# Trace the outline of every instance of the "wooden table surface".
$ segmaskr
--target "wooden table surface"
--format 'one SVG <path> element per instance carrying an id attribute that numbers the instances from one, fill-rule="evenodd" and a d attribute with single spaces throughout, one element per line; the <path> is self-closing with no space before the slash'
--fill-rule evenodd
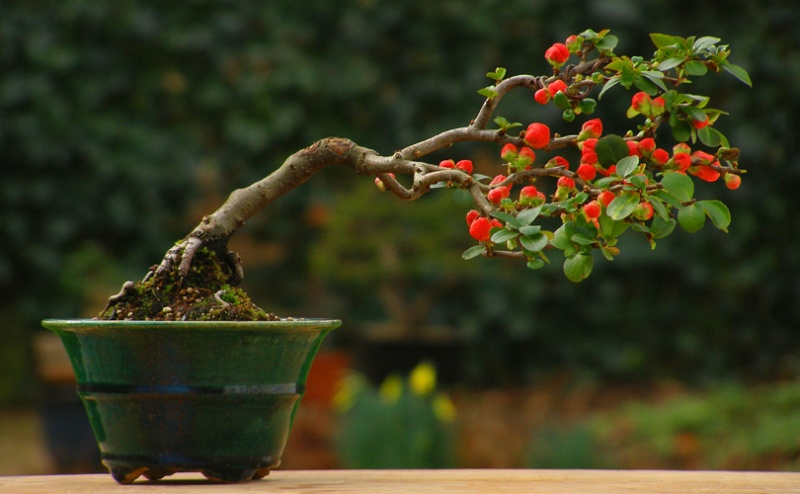
<path id="1" fill-rule="evenodd" d="M 800 473 L 643 471 L 567 470 L 361 470 L 285 471 L 277 470 L 262 480 L 236 484 L 211 484 L 198 474 L 177 474 L 156 482 L 140 480 L 131 485 L 119 485 L 108 475 L 0 476 L 0 494 L 142 493 L 147 494 L 174 493 L 305 493 L 426 493 L 447 494 L 451 493 L 490 494 L 506 493 L 623 494 L 627 493 L 644 494 L 652 493 L 667 494 L 715 493 L 734 494 L 800 493 Z"/>

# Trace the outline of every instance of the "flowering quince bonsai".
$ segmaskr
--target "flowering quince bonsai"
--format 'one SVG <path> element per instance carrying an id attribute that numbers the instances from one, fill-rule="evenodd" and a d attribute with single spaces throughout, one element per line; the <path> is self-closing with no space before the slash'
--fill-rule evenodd
<path id="1" fill-rule="evenodd" d="M 137 283 L 127 282 L 119 293 L 111 297 L 100 318 L 115 319 L 253 317 L 224 311 L 242 294 L 235 291 L 243 276 L 240 261 L 227 247 L 228 239 L 255 213 L 327 167 L 347 167 L 362 175 L 372 175 L 378 188 L 410 201 L 438 188 L 451 188 L 475 202 L 466 215 L 468 234 L 478 243 L 464 251 L 463 258 L 496 257 L 520 259 L 533 269 L 542 267 L 556 250 L 563 254 L 565 277 L 577 283 L 591 274 L 596 249 L 609 261 L 619 254 L 618 237 L 629 231 L 642 235 L 653 246 L 679 226 L 688 233 L 698 231 L 709 218 L 714 226 L 726 232 L 731 220 L 729 209 L 719 200 L 695 198 L 695 180 L 724 183 L 730 190 L 739 188 L 744 170 L 739 168 L 739 152 L 714 125 L 725 112 L 708 106 L 709 97 L 692 93 L 691 79 L 724 71 L 750 86 L 748 72 L 728 60 L 730 49 L 716 37 L 682 37 L 652 33 L 655 50 L 650 58 L 615 54 L 618 39 L 607 31 L 588 30 L 548 47 L 543 55 L 552 72 L 544 75 L 517 75 L 508 77 L 503 67 L 487 74 L 493 83 L 477 92 L 486 98 L 476 116 L 466 126 L 447 130 L 385 156 L 345 138 L 325 138 L 289 156 L 274 172 L 250 186 L 234 191 L 219 209 L 204 219 Z M 541 122 L 513 123 L 494 114 L 505 94 L 515 90 L 531 91 L 533 115 L 538 105 L 555 105 L 575 133 L 560 135 Z M 465 141 L 481 141 L 498 147 L 498 171 L 493 177 L 473 173 L 473 162 L 460 156 L 434 163 L 425 161 L 425 157 Z M 605 97 L 629 100 L 626 116 L 630 126 L 624 133 L 609 133 L 600 119 L 591 116 Z M 187 299 L 203 309 L 174 308 Z M 203 270 L 215 273 L 211 277 L 191 279 Z"/>

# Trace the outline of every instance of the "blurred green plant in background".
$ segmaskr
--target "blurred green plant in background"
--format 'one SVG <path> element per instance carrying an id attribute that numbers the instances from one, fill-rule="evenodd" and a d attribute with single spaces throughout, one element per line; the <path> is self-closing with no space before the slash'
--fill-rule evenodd
<path id="1" fill-rule="evenodd" d="M 0 314 L 4 341 L 0 351 L 0 401 L 11 402 L 31 397 L 30 336 L 42 318 L 84 316 L 93 302 L 156 261 L 197 216 L 220 204 L 221 195 L 267 174 L 289 154 L 322 137 L 340 135 L 382 152 L 450 127 L 468 123 L 482 99 L 474 90 L 486 83 L 485 72 L 504 65 L 512 74 L 542 71 L 541 40 L 562 39 L 597 19 L 626 41 L 625 52 L 649 46 L 648 32 L 701 33 L 729 40 L 754 82 L 754 91 L 733 91 L 736 81 L 720 78 L 710 96 L 739 117 L 721 129 L 739 145 L 749 173 L 743 189 L 723 199 L 734 214 L 730 235 L 712 231 L 677 236 L 651 254 L 647 245 L 622 246 L 626 255 L 599 269 L 592 282 L 571 286 L 555 268 L 535 272 L 474 262 L 438 292 L 427 323 L 448 324 L 468 343 L 464 380 L 477 385 L 528 384 L 543 376 L 566 368 L 591 378 L 646 381 L 673 378 L 699 384 L 732 379 L 764 380 L 800 376 L 800 283 L 800 235 L 792 202 L 800 175 L 800 156 L 794 123 L 800 108 L 800 93 L 785 88 L 800 75 L 795 24 L 800 8 L 794 0 L 759 2 L 732 0 L 724 5 L 739 15 L 722 15 L 716 3 L 685 0 L 587 0 L 575 9 L 555 1 L 368 0 L 324 3 L 307 0 L 186 4 L 135 0 L 31 2 L 17 0 L 0 4 Z M 263 258 L 252 256 L 244 286 L 259 304 L 280 314 L 344 318 L 349 333 L 387 313 L 379 303 L 361 303 L 367 293 L 374 301 L 373 274 L 357 278 L 330 270 L 342 252 L 334 211 L 343 206 L 367 224 L 381 224 L 370 217 L 378 202 L 392 208 L 394 198 L 365 192 L 357 204 L 340 205 L 347 193 L 341 177 L 332 171 L 278 202 L 262 223 L 256 216 L 244 232 Z M 424 300 L 425 284 L 436 277 L 437 265 L 418 265 L 403 290 L 403 301 Z M 444 215 L 442 224 L 425 223 L 449 245 L 436 251 L 457 262 L 470 239 L 451 247 Z M 390 244 L 409 239 L 402 228 L 370 228 L 362 234 Z M 535 103 L 525 98 L 507 102 L 501 114 L 519 122 Z M 333 246 L 324 268 L 319 263 L 320 239 Z M 359 269 L 380 266 L 381 257 L 359 259 Z M 559 114 L 541 114 L 543 123 L 558 121 Z M 628 301 L 629 311 L 614 310 L 620 299 Z M 676 251 L 694 253 L 679 263 Z"/>
<path id="2" fill-rule="evenodd" d="M 396 375 L 388 377 L 377 389 L 369 384 L 362 376 L 352 375 L 345 380 L 335 399 L 339 422 L 336 434 L 336 450 L 342 468 L 367 469 L 396 469 L 451 468 L 456 466 L 455 428 L 456 412 L 453 404 L 445 393 L 436 390 L 436 372 L 434 366 L 424 362 L 413 369 L 406 379 Z"/>

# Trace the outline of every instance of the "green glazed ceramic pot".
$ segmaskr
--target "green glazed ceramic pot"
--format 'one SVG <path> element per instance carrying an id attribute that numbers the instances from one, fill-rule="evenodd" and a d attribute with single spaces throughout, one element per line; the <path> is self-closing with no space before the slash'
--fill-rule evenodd
<path id="1" fill-rule="evenodd" d="M 341 324 L 338 320 L 300 319 L 263 322 L 191 322 L 72 320 L 46 320 L 41 324 L 59 335 L 68 353 L 77 378 L 78 392 L 85 406 L 105 465 L 119 483 L 131 483 L 141 475 L 153 480 L 181 471 L 199 471 L 212 480 L 232 482 L 261 478 L 280 463 L 294 415 L 301 399 L 312 361 L 325 335 Z"/>

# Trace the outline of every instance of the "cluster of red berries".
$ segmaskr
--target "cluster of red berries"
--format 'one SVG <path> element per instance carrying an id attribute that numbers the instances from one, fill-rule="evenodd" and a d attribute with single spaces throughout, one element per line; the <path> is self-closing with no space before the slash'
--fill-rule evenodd
<path id="1" fill-rule="evenodd" d="M 496 219 L 491 219 L 481 215 L 477 210 L 470 210 L 466 216 L 466 221 L 469 228 L 469 235 L 479 242 L 485 242 L 489 241 L 491 234 L 491 229 L 497 227 L 502 227 L 502 224 Z"/>

